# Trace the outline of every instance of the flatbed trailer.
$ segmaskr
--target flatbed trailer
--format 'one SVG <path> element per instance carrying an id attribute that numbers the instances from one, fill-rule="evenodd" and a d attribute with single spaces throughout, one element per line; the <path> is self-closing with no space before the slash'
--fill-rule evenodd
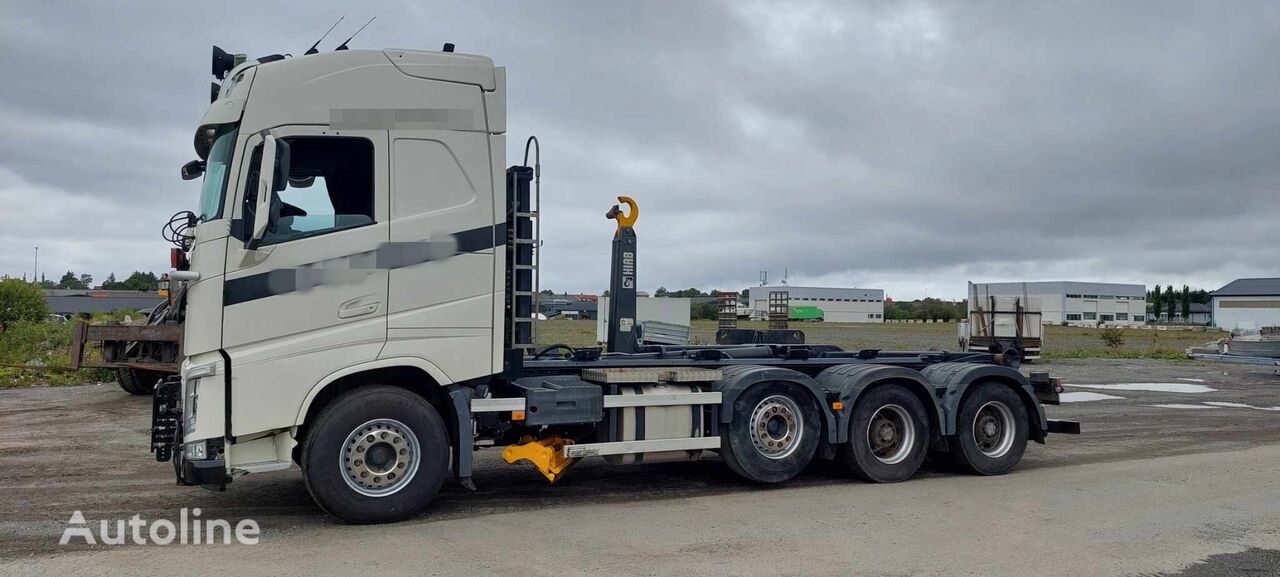
<path id="1" fill-rule="evenodd" d="M 181 318 L 182 306 L 182 293 L 180 288 L 171 300 L 166 300 L 150 312 L 145 324 L 123 324 L 119 323 L 93 324 L 78 319 L 72 327 L 72 338 L 69 350 L 69 369 L 94 368 L 114 369 L 119 386 L 132 395 L 151 395 L 158 380 L 179 374 L 183 360 L 182 345 L 184 330 Z M 101 361 L 88 361 L 86 352 L 91 347 L 99 348 Z"/>
<path id="2" fill-rule="evenodd" d="M 525 463 L 554 483 L 582 458 L 600 457 L 615 465 L 692 459 L 715 452 L 732 471 L 758 484 L 783 483 L 800 474 L 814 458 L 837 460 L 850 474 L 874 482 L 900 482 L 914 475 L 928 454 L 945 455 L 976 475 L 1004 474 L 1020 461 L 1028 441 L 1043 442 L 1049 433 L 1078 433 L 1078 423 L 1048 419 L 1043 405 L 1057 403 L 1062 384 L 1045 373 L 1020 374 L 1016 352 L 894 352 L 806 343 L 802 331 L 721 329 L 717 345 L 649 345 L 637 337 L 638 203 L 622 195 L 605 216 L 616 222 L 610 267 L 609 321 L 605 348 L 536 347 L 541 166 L 537 139 L 527 140 L 523 165 L 505 166 L 505 71 L 482 56 L 456 54 L 448 43 L 442 52 L 357 50 L 252 60 L 214 48 L 213 75 L 223 81 L 196 134 L 197 159 L 183 168 L 184 179 L 206 173 L 201 215 L 189 214 L 189 267 L 169 274 L 188 288 L 182 373 L 160 382 L 153 403 L 151 447 L 159 461 L 171 461 L 179 484 L 223 488 L 242 475 L 300 466 L 311 495 L 324 510 L 349 523 L 389 522 L 414 515 L 430 502 L 447 476 L 474 490 L 474 451 L 500 447 L 507 463 Z M 327 229 L 294 229 L 307 212 L 289 203 L 291 193 L 323 178 L 335 208 Z M 357 126 L 348 125 L 337 102 L 359 112 Z"/>

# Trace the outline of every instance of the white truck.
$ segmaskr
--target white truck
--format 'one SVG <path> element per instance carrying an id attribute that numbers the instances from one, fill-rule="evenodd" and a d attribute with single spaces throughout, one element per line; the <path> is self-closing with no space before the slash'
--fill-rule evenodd
<path id="1" fill-rule="evenodd" d="M 978 353 L 847 351 L 828 345 L 654 346 L 635 343 L 636 209 L 609 212 L 616 221 L 608 349 L 533 348 L 538 163 L 506 167 L 506 71 L 484 56 L 460 54 L 445 50 L 354 50 L 252 59 L 214 49 L 212 101 L 194 134 L 197 159 L 183 167 L 183 178 L 204 178 L 198 208 L 189 215 L 174 279 L 186 284 L 182 373 L 156 385 L 151 447 L 159 461 L 172 461 L 179 484 L 224 487 L 241 475 L 299 467 L 309 490 L 322 509 L 349 523 L 389 522 L 416 514 L 431 500 L 449 475 L 471 489 L 474 451 L 499 446 L 508 462 L 527 461 L 552 482 L 581 458 L 600 456 L 615 464 L 691 458 L 714 452 L 735 472 L 758 483 L 782 483 L 800 474 L 813 458 L 837 459 L 853 474 L 879 483 L 909 479 L 929 452 L 947 453 L 977 475 L 1005 474 L 1020 460 L 1027 440 L 1043 442 L 1048 432 L 1078 432 L 1078 423 L 1048 420 L 1041 403 L 1056 403 L 1060 385 L 1046 375 L 1022 376 L 1000 355 Z"/>

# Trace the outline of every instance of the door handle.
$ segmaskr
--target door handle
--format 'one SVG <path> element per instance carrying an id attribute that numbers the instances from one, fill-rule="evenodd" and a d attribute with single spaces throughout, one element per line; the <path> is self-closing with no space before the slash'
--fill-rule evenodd
<path id="1" fill-rule="evenodd" d="M 341 305 L 338 312 L 338 319 L 346 319 L 371 314 L 376 312 L 380 305 L 380 301 L 367 301 L 362 298 L 358 298 L 346 302 Z"/>

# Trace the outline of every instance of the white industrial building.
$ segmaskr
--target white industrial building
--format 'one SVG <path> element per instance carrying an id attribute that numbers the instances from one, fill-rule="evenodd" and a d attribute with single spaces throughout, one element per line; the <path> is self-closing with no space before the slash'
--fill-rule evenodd
<path id="1" fill-rule="evenodd" d="M 805 287 L 785 285 L 749 287 L 748 292 L 749 306 L 754 310 L 756 315 L 768 315 L 769 295 L 771 291 L 788 291 L 790 306 L 815 306 L 823 311 L 823 321 L 834 322 L 882 323 L 884 318 L 884 291 L 880 289 L 816 287 Z"/>
<path id="2" fill-rule="evenodd" d="M 1140 284 L 1130 284 L 1058 281 L 1035 282 L 974 283 L 971 287 L 969 296 L 980 304 L 990 297 L 1025 297 L 1030 304 L 1039 304 L 1042 324 L 1063 324 L 1096 325 L 1100 323 L 1115 325 L 1139 325 L 1145 323 L 1146 315 L 1145 286 Z"/>
<path id="3" fill-rule="evenodd" d="M 1248 278 L 1238 279 L 1211 293 L 1212 303 L 1212 318 L 1217 327 L 1227 330 L 1232 330 L 1237 328 L 1258 329 L 1264 326 L 1280 326 L 1280 278 Z"/>
<path id="4" fill-rule="evenodd" d="M 676 325 L 689 326 L 691 322 L 691 312 L 692 298 L 637 296 L 636 301 L 636 315 L 635 324 L 640 325 L 647 321 L 657 321 Z M 609 296 L 602 296 L 598 298 L 597 331 L 597 343 L 604 343 L 607 339 L 607 329 L 609 321 Z"/>

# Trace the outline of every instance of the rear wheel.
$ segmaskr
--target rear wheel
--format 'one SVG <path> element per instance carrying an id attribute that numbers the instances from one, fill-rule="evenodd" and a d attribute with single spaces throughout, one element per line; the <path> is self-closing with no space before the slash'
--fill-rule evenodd
<path id="1" fill-rule="evenodd" d="M 926 457 L 929 437 L 929 427 L 927 413 L 919 398 L 900 385 L 883 385 L 875 388 L 858 398 L 851 415 L 849 440 L 842 448 L 842 460 L 851 472 L 868 481 L 886 483 L 906 480 L 916 473 Z"/>
<path id="2" fill-rule="evenodd" d="M 978 475 L 999 475 L 1008 472 L 1019 462 L 1025 450 L 1029 432 L 1025 405 L 1017 393 L 1004 384 L 992 382 L 978 383 L 966 395 L 958 411 L 956 438 L 951 450 L 953 458 L 963 468 Z"/>
<path id="3" fill-rule="evenodd" d="M 722 432 L 721 456 L 729 468 L 742 477 L 759 483 L 779 483 L 795 477 L 809 464 L 816 452 L 821 429 L 819 413 L 810 394 L 800 386 L 784 382 L 770 382 L 752 387 L 738 397 L 733 404 L 733 420 Z"/>
<path id="4" fill-rule="evenodd" d="M 307 488 L 315 500 L 326 512 L 350 523 L 379 523 L 397 521 L 418 513 L 437 493 L 448 471 L 450 449 L 444 423 L 436 410 L 422 397 L 400 388 L 379 385 L 355 389 L 334 399 L 321 413 L 308 432 L 301 451 L 302 467 Z"/>
<path id="5" fill-rule="evenodd" d="M 153 371 L 129 368 L 120 368 L 116 370 L 116 378 L 118 383 L 123 390 L 133 395 L 152 395 L 156 382 L 162 377 L 162 373 Z"/>

